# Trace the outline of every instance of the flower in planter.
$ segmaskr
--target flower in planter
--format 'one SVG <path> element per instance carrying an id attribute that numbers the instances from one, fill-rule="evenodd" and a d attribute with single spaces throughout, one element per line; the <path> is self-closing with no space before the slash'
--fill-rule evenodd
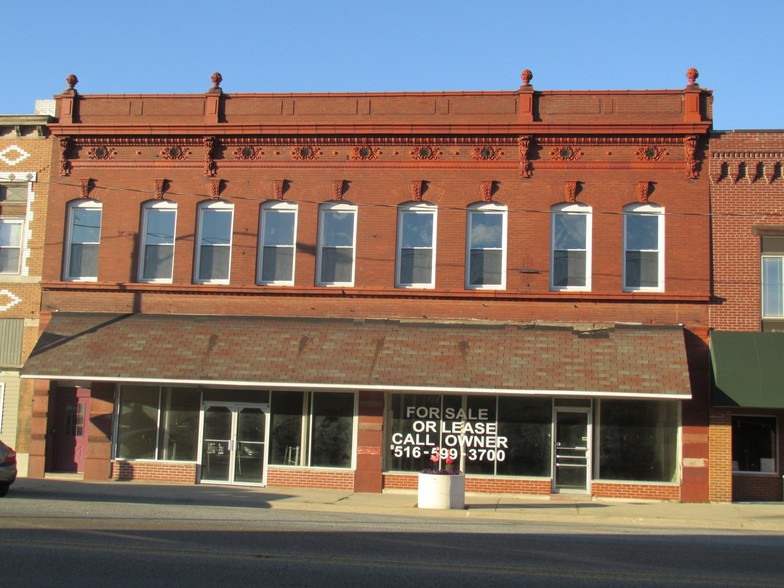
<path id="1" fill-rule="evenodd" d="M 440 467 L 441 451 L 439 447 L 434 447 L 434 448 L 429 459 L 433 463 L 433 467 L 421 470 L 421 473 L 427 474 L 446 475 L 460 475 L 462 472 L 454 468 L 454 460 L 447 451 L 444 460 L 447 466 L 444 470 Z"/>

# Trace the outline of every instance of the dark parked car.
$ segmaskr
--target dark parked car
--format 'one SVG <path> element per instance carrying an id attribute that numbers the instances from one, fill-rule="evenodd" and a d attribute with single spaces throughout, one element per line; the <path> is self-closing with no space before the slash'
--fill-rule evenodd
<path id="1" fill-rule="evenodd" d="M 5 496 L 8 492 L 10 486 L 15 480 L 17 476 L 17 467 L 16 452 L 10 447 L 0 441 L 0 497 Z"/>

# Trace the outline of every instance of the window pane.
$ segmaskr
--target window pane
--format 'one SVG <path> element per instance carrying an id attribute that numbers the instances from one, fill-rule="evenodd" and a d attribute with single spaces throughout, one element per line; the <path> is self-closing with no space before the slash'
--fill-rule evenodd
<path id="1" fill-rule="evenodd" d="M 0 186 L 0 203 L 25 203 L 27 200 L 28 189 L 27 188 L 27 184 L 23 183 L 15 183 L 11 184 L 7 184 Z"/>
<path id="2" fill-rule="evenodd" d="M 354 219 L 355 215 L 353 211 L 325 211 L 323 215 L 322 242 L 322 246 L 327 247 L 353 247 L 354 231 Z"/>
<path id="3" fill-rule="evenodd" d="M 432 248 L 433 244 L 433 214 L 429 213 L 418 213 L 408 212 L 401 215 L 403 224 L 401 234 L 401 247 L 406 249 L 413 248 Z"/>
<path id="4" fill-rule="evenodd" d="M 470 253 L 470 266 L 469 285 L 500 285 L 502 278 L 502 251 L 498 250 L 472 250 Z"/>
<path id="5" fill-rule="evenodd" d="M 202 208 L 201 245 L 229 245 L 231 241 L 232 210 L 218 210 L 214 209 Z"/>
<path id="6" fill-rule="evenodd" d="M 162 388 L 162 410 L 159 437 L 159 459 L 168 460 L 193 461 L 197 460 L 197 450 L 201 401 L 201 394 L 198 389 L 176 388 Z"/>
<path id="7" fill-rule="evenodd" d="M 776 417 L 732 416 L 732 434 L 733 470 L 740 471 L 773 473 L 777 471 L 776 440 Z"/>
<path id="8" fill-rule="evenodd" d="M 303 392 L 276 392 L 272 394 L 271 413 L 269 463 L 279 465 L 299 465 L 301 439 L 302 435 L 303 409 Z"/>
<path id="9" fill-rule="evenodd" d="M 553 217 L 553 248 L 556 250 L 582 250 L 586 249 L 586 240 L 587 218 L 586 214 L 555 214 Z"/>
<path id="10" fill-rule="evenodd" d="M 658 266 L 659 256 L 657 252 L 626 251 L 626 287 L 631 288 L 654 288 L 659 286 L 659 281 Z"/>
<path id="11" fill-rule="evenodd" d="M 349 248 L 330 248 L 324 247 L 322 251 L 320 279 L 322 283 L 350 283 L 352 279 L 353 249 Z"/>
<path id="12" fill-rule="evenodd" d="M 81 244 L 75 243 L 71 245 L 69 260 L 69 277 L 73 278 L 82 277 L 97 277 L 98 249 L 98 244 Z"/>
<path id="13" fill-rule="evenodd" d="M 586 251 L 554 251 L 553 276 L 553 285 L 557 287 L 582 286 L 586 284 Z"/>
<path id="14" fill-rule="evenodd" d="M 168 210 L 148 209 L 147 211 L 145 243 L 149 245 L 158 245 L 165 244 L 169 245 L 174 243 L 174 233 L 176 214 L 176 210 Z"/>
<path id="15" fill-rule="evenodd" d="M 16 273 L 19 271 L 20 249 L 4 249 L 0 249 L 0 273 Z"/>
<path id="16" fill-rule="evenodd" d="M 287 211 L 264 210 L 264 231 L 263 242 L 265 246 L 278 245 L 294 245 L 295 213 Z"/>
<path id="17" fill-rule="evenodd" d="M 530 398 L 498 396 L 498 435 L 506 438 L 508 446 L 505 459 L 497 463 L 497 475 L 542 476 L 550 476 L 551 449 L 552 401 L 548 398 Z"/>
<path id="18" fill-rule="evenodd" d="M 0 247 L 19 247 L 21 243 L 22 222 L 14 221 L 6 221 L 0 220 Z"/>
<path id="19" fill-rule="evenodd" d="M 470 249 L 481 248 L 494 248 L 501 249 L 503 245 L 503 215 L 499 213 L 471 212 Z"/>
<path id="20" fill-rule="evenodd" d="M 354 395 L 350 393 L 314 393 L 312 405 L 311 466 L 334 467 L 347 468 L 351 466 L 353 431 Z"/>
<path id="21" fill-rule="evenodd" d="M 147 245 L 145 249 L 143 279 L 147 280 L 160 279 L 170 279 L 172 276 L 173 262 L 173 247 L 166 245 L 155 246 L 153 245 Z"/>
<path id="22" fill-rule="evenodd" d="M 763 274 L 762 278 L 763 316 L 776 318 L 780 317 L 784 317 L 784 285 L 782 271 L 784 264 L 784 258 L 774 257 L 763 257 L 762 262 L 762 268 Z"/>
<path id="23" fill-rule="evenodd" d="M 72 218 L 71 237 L 72 243 L 98 243 L 100 238 L 101 210 L 73 207 L 72 210 Z"/>
<path id="24" fill-rule="evenodd" d="M 430 284 L 432 280 L 432 249 L 402 249 L 400 253 L 401 257 L 400 274 L 400 282 L 403 284 Z"/>
<path id="25" fill-rule="evenodd" d="M 218 246 L 202 245 L 200 252 L 199 280 L 213 280 L 228 279 L 229 273 L 229 264 L 230 248 L 225 246 Z"/>
<path id="26" fill-rule="evenodd" d="M 625 214 L 626 226 L 626 248 L 630 250 L 651 250 L 655 251 L 659 249 L 658 243 L 659 231 L 659 215 Z"/>
<path id="27" fill-rule="evenodd" d="M 264 246 L 263 252 L 261 282 L 286 282 L 293 280 L 293 271 L 294 251 L 293 247 Z"/>
<path id="28" fill-rule="evenodd" d="M 155 459 L 159 391 L 159 387 L 133 386 L 123 386 L 121 390 L 118 420 L 117 457 L 131 459 Z"/>
<path id="29" fill-rule="evenodd" d="M 480 426 L 492 428 L 496 421 L 496 396 L 469 396 L 466 400 L 467 411 L 466 416 L 471 415 L 472 419 L 454 419 L 459 423 L 457 431 L 464 421 L 469 426 L 463 437 L 466 446 L 465 473 L 476 474 L 494 475 L 497 462 L 506 460 L 506 449 L 503 445 L 499 448 L 493 440 L 498 439 L 497 435 L 480 434 L 476 432 Z M 451 430 L 456 430 L 454 425 Z"/>
<path id="30" fill-rule="evenodd" d="M 601 400 L 600 421 L 599 474 L 601 479 L 640 481 L 667 482 L 674 480 L 678 470 L 676 458 L 677 450 L 678 404 L 672 401 L 613 401 Z"/>

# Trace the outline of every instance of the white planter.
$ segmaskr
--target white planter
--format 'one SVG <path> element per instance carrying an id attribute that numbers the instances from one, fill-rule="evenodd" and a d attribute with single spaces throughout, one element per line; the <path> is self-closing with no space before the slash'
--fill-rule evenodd
<path id="1" fill-rule="evenodd" d="M 452 475 L 419 473 L 418 486 L 418 509 L 465 509 L 465 474 Z"/>

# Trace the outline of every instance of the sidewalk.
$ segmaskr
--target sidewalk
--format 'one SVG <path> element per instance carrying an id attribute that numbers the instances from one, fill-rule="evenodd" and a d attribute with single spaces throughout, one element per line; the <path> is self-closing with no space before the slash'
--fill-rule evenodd
<path id="1" fill-rule="evenodd" d="M 6 499 L 0 499 L 0 506 L 9 499 L 58 498 L 64 500 L 110 502 L 128 502 L 257 508 L 286 509 L 414 517 L 467 518 L 486 520 L 589 525 L 760 531 L 784 533 L 784 502 L 715 504 L 606 500 L 595 500 L 577 495 L 547 497 L 467 493 L 465 510 L 440 510 L 418 509 L 416 492 L 394 491 L 377 494 L 330 489 L 174 484 L 142 482 L 87 482 L 71 477 L 48 477 L 44 479 L 20 478 L 12 487 Z"/>

